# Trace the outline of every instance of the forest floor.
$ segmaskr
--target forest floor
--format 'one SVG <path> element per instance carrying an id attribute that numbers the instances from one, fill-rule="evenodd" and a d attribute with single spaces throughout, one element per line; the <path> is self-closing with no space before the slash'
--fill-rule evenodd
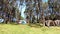
<path id="1" fill-rule="evenodd" d="M 56 27 L 48 27 L 50 28 L 46 27 L 31 27 L 27 25 L 20 25 L 22 24 L 18 25 L 8 24 L 0 24 L 0 34 L 60 34 L 60 27 L 54 26 Z"/>

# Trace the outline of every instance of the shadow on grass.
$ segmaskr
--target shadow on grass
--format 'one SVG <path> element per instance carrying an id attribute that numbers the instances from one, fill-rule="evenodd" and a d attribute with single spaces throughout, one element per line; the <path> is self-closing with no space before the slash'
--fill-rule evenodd
<path id="1" fill-rule="evenodd" d="M 18 24 L 15 22 L 9 22 L 11 23 L 7 23 L 8 24 L 13 25 L 27 25 L 31 27 L 40 28 L 44 26 L 39 24 L 40 23 L 34 24 L 30 23 L 32 24 Z M 6 23 L 1 23 L 0 24 L 2 25 L 6 24 Z"/>
<path id="2" fill-rule="evenodd" d="M 15 22 L 11 22 L 6 24 L 15 25 L 20 25 Z M 7 23 L 5 23 L 0 23 L 0 25 L 3 25 Z"/>
<path id="3" fill-rule="evenodd" d="M 37 24 L 30 24 L 27 26 L 38 28 L 43 27 L 43 25 Z"/>

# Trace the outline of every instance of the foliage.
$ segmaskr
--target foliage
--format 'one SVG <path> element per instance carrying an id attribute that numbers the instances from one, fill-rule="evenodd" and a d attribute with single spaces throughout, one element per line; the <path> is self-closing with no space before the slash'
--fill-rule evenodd
<path id="1" fill-rule="evenodd" d="M 49 17 L 53 20 L 55 17 L 56 19 L 56 15 L 53 14 Z"/>
<path id="2" fill-rule="evenodd" d="M 19 19 L 20 13 L 19 14 L 19 9 L 17 8 L 17 4 L 15 4 L 16 2 L 16 0 L 0 0 L 0 8 L 1 6 L 0 10 L 1 8 L 0 12 L 2 15 L 1 14 L 0 16 L 2 16 L 2 19 L 3 17 L 5 21 L 4 21 L 6 24 L 6 21 L 11 22 L 11 18 L 12 20 L 15 16 L 16 18 L 16 13 L 18 18 L 16 19 Z M 4 13 L 1 13 L 2 12 Z M 18 13 L 18 14 L 17 15 L 17 13 Z"/>

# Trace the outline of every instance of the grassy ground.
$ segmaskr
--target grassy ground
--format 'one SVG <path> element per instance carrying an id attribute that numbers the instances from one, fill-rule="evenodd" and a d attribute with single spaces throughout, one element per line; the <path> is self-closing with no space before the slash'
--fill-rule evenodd
<path id="1" fill-rule="evenodd" d="M 0 34 L 60 34 L 60 27 L 49 27 L 51 28 L 45 27 L 38 27 L 40 28 L 36 27 L 31 27 L 27 25 L 17 25 L 5 24 L 0 24 Z"/>

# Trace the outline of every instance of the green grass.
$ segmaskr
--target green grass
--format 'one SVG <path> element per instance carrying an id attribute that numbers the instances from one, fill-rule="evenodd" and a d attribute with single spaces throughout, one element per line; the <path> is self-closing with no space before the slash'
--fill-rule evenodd
<path id="1" fill-rule="evenodd" d="M 0 24 L 0 34 L 60 34 L 60 27 L 49 27 L 51 28 L 45 27 L 31 27 L 27 25 L 17 25 L 5 24 Z"/>

